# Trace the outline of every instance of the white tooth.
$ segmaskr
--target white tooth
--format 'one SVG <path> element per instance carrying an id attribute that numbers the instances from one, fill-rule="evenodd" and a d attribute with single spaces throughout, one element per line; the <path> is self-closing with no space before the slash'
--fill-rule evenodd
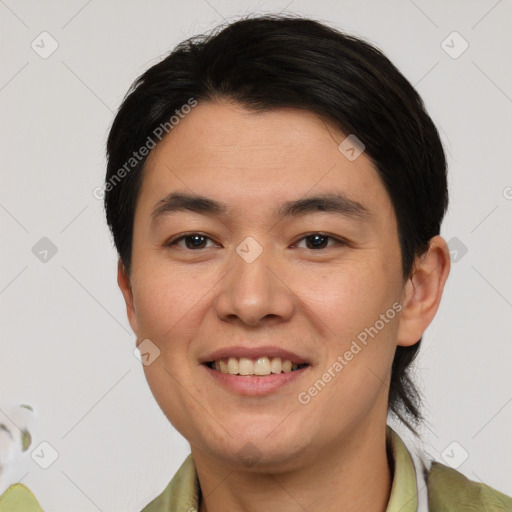
<path id="1" fill-rule="evenodd" d="M 281 358 L 277 357 L 273 357 L 270 362 L 271 370 L 272 373 L 281 373 L 282 369 L 282 363 Z"/>
<path id="2" fill-rule="evenodd" d="M 239 364 L 238 359 L 233 357 L 229 357 L 227 365 L 227 369 L 229 374 L 235 375 L 239 373 Z"/>
<path id="3" fill-rule="evenodd" d="M 248 358 L 243 358 L 243 357 L 239 359 L 238 369 L 238 373 L 241 375 L 252 375 L 254 372 L 254 364 L 252 360 Z"/>
<path id="4" fill-rule="evenodd" d="M 229 373 L 227 360 L 223 359 L 222 359 L 220 360 L 219 361 L 220 371 L 223 373 Z"/>
<path id="5" fill-rule="evenodd" d="M 255 375 L 268 375 L 271 373 L 270 362 L 268 357 L 261 357 L 257 359 L 257 360 L 254 364 L 254 370 L 253 370 Z"/>
<path id="6" fill-rule="evenodd" d="M 284 360 L 282 364 L 282 371 L 285 372 L 290 372 L 292 367 L 292 364 L 290 360 Z"/>
<path id="7" fill-rule="evenodd" d="M 220 366 L 218 361 L 216 361 L 215 360 L 214 365 L 215 370 L 220 370 Z"/>

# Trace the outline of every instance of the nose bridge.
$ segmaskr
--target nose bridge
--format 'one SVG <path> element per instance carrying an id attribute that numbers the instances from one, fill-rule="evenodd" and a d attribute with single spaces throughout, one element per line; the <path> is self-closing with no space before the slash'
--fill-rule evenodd
<path id="1" fill-rule="evenodd" d="M 274 252 L 269 246 L 263 247 L 254 237 L 248 236 L 236 247 L 234 255 L 230 260 L 231 270 L 223 281 L 216 304 L 217 312 L 219 318 L 237 317 L 245 323 L 255 325 L 267 316 L 287 318 L 293 311 L 293 300 L 287 287 L 276 277 L 274 268 L 278 267 Z"/>

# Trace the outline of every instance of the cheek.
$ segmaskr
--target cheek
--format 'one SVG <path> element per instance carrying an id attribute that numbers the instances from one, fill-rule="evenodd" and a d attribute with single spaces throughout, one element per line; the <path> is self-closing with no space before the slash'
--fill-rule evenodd
<path id="1" fill-rule="evenodd" d="M 158 344 L 164 344 L 174 331 L 179 331 L 187 321 L 187 317 L 194 314 L 194 309 L 200 306 L 202 298 L 205 294 L 205 290 L 209 290 L 207 279 L 202 278 L 189 269 L 185 271 L 177 271 L 153 261 L 153 266 L 148 258 L 148 264 L 138 266 L 133 285 L 134 297 L 134 304 L 139 326 L 140 336 L 154 338 Z"/>
<path id="2" fill-rule="evenodd" d="M 379 258 L 358 259 L 351 264 L 316 279 L 314 275 L 309 276 L 308 283 L 303 289 L 305 302 L 310 305 L 313 313 L 310 318 L 318 317 L 325 335 L 322 341 L 325 345 L 326 358 L 319 373 L 330 371 L 337 376 L 331 380 L 333 384 L 318 405 L 323 401 L 324 405 L 343 404 L 343 411 L 370 407 L 383 388 L 388 378 L 395 348 L 400 305 L 397 301 L 400 279 L 400 268 L 392 269 Z"/>
<path id="3" fill-rule="evenodd" d="M 395 284 L 397 273 L 382 263 L 376 258 L 364 258 L 360 257 L 334 268 L 327 274 L 323 272 L 317 275 L 313 272 L 306 272 L 303 277 L 299 274 L 294 280 L 294 289 L 302 299 L 324 323 L 323 330 L 328 338 L 335 338 L 340 341 L 351 340 L 367 327 L 373 325 L 393 304 L 399 295 Z"/>
<path id="4" fill-rule="evenodd" d="M 205 284 L 192 272 L 180 273 L 150 262 L 148 257 L 146 265 L 138 265 L 133 284 L 135 308 L 139 326 L 139 338 L 151 340 L 160 350 L 159 354 L 151 364 L 143 366 L 145 377 L 156 401 L 168 419 L 177 430 L 190 436 L 190 414 L 201 418 L 201 411 L 195 402 L 190 400 L 189 393 L 199 396 L 199 392 L 190 390 L 185 393 L 182 382 L 186 382 L 188 386 L 193 386 L 194 379 L 190 372 L 194 369 L 188 363 L 188 349 L 197 325 L 193 318 L 197 308 L 201 307 L 201 297 L 204 296 Z"/>
<path id="5" fill-rule="evenodd" d="M 305 302 L 311 306 L 312 313 L 309 318 L 319 318 L 325 335 L 319 339 L 326 349 L 321 365 L 308 384 L 309 388 L 302 390 L 311 400 L 308 411 L 312 416 L 324 418 L 324 430 L 338 436 L 339 426 L 351 421 L 355 426 L 371 413 L 376 403 L 384 412 L 387 402 L 386 390 L 395 348 L 398 315 L 393 306 L 396 302 L 390 274 L 382 272 L 382 267 L 369 265 L 364 269 L 362 264 L 345 271 L 329 274 L 328 278 L 316 279 L 312 275 L 303 291 L 309 290 L 309 297 Z M 327 382 L 324 386 L 319 381 Z"/>

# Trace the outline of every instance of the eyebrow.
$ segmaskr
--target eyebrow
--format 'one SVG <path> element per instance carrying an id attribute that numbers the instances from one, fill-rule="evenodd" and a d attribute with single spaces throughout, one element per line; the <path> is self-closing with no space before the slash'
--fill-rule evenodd
<path id="1" fill-rule="evenodd" d="M 351 199 L 340 193 L 326 193 L 284 202 L 273 212 L 277 218 L 298 217 L 319 212 L 331 213 L 363 221 L 371 220 L 373 216 L 366 206 L 359 202 Z M 178 211 L 187 211 L 210 216 L 226 216 L 229 212 L 227 204 L 204 196 L 177 192 L 173 192 L 157 202 L 151 214 L 152 222 Z"/>

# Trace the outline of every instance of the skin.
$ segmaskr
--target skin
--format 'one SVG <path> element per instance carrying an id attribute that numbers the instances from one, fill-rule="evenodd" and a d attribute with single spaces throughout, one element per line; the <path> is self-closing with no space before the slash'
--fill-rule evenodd
<path id="1" fill-rule="evenodd" d="M 429 251 L 419 258 L 409 279 L 403 280 L 397 225 L 392 203 L 370 158 L 364 153 L 351 162 L 337 148 L 346 136 L 312 113 L 290 108 L 257 113 L 228 102 L 199 103 L 149 155 L 135 213 L 131 275 L 119 263 L 118 282 L 125 298 L 128 317 L 138 343 L 149 338 L 162 352 L 144 371 L 149 385 L 165 416 L 190 443 L 203 495 L 200 511 L 291 511 L 304 510 L 386 511 L 392 478 L 387 459 L 385 437 L 390 373 L 395 347 L 413 345 L 422 335 L 438 309 L 450 264 L 446 242 L 439 236 L 432 238 Z M 241 396 L 218 385 L 199 363 L 199 358 L 219 348 L 235 345 L 258 346 L 265 344 L 277 345 L 306 357 L 312 365 L 295 381 L 266 397 Z M 319 211 L 304 217 L 277 219 L 272 211 L 283 201 L 335 190 L 364 205 L 372 215 L 366 221 Z M 373 325 L 395 303 L 403 304 L 400 312 L 307 404 L 298 403 L 297 394 L 308 390 L 366 328 Z M 157 202 L 173 191 L 204 195 L 227 204 L 230 212 L 221 218 L 181 211 L 151 222 L 151 212 Z M 264 252 L 250 264 L 236 253 L 236 247 L 248 236 L 254 237 Z M 208 237 L 200 250 L 183 240 L 176 246 L 165 245 L 173 237 L 197 232 Z M 248 466 L 239 453 L 248 442 L 257 448 L 257 462 Z M 305 236 L 319 232 L 335 238 L 316 250 Z"/>

